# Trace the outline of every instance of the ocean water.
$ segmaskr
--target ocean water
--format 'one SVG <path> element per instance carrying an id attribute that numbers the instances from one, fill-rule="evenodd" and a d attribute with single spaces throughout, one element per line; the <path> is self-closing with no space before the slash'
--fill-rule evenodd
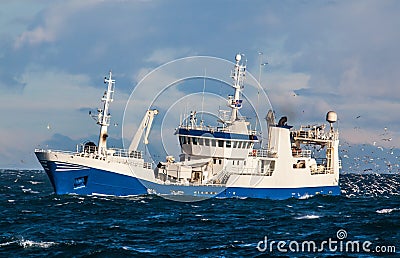
<path id="1" fill-rule="evenodd" d="M 270 255 L 278 257 L 370 257 L 377 256 L 400 257 L 400 174 L 346 174 L 341 176 L 342 196 L 318 196 L 302 199 L 275 200 L 245 199 L 212 199 L 191 203 L 176 202 L 153 196 L 144 196 L 121 198 L 98 196 L 54 195 L 49 181 L 44 171 L 1 170 L 0 193 L 0 257 L 199 257 L 253 257 Z"/>

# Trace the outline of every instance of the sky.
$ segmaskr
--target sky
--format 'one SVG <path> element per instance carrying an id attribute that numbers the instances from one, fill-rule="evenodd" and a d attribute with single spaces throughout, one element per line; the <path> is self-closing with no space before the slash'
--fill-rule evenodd
<path id="1" fill-rule="evenodd" d="M 277 116 L 287 115 L 289 124 L 295 125 L 324 122 L 326 111 L 333 110 L 337 112 L 339 120 L 337 124 L 343 146 L 368 145 L 392 149 L 400 147 L 400 124 L 398 112 L 400 108 L 400 52 L 397 48 L 400 44 L 400 2 L 395 0 L 309 1 L 247 1 L 175 0 L 167 1 L 95 0 L 75 1 L 39 0 L 5 0 L 0 3 L 0 103 L 2 114 L 0 129 L 0 168 L 41 168 L 33 153 L 35 148 L 48 148 L 74 149 L 75 144 L 87 139 L 96 140 L 99 129 L 95 122 L 88 114 L 89 110 L 95 111 L 100 105 L 100 99 L 105 89 L 103 80 L 111 68 L 116 82 L 116 93 L 111 108 L 113 122 L 109 129 L 111 146 L 123 137 L 129 138 L 146 110 L 134 111 L 129 125 L 123 125 L 125 107 L 133 92 L 147 79 L 148 73 L 171 61 L 193 56 L 207 56 L 222 60 L 234 61 L 236 53 L 243 53 L 247 61 L 247 71 L 259 80 Z M 160 115 L 153 130 L 161 129 L 163 120 L 171 122 L 163 132 L 171 132 L 171 138 L 176 142 L 172 129 L 180 123 L 178 111 L 171 112 L 168 105 L 179 110 L 204 107 L 191 107 L 187 103 L 202 103 L 204 95 L 212 98 L 205 103 L 219 107 L 229 91 L 222 81 L 229 81 L 229 70 L 223 78 L 225 66 L 221 63 L 220 81 L 202 80 L 173 84 L 155 106 L 175 116 Z M 166 87 L 167 76 L 179 79 L 178 73 L 188 68 L 185 64 L 158 74 L 157 83 Z M 198 66 L 197 75 L 212 74 L 214 67 L 209 64 Z M 151 100 L 159 93 L 150 87 L 140 98 Z M 181 106 L 167 102 L 171 98 L 182 100 Z M 266 107 L 268 101 L 264 98 L 254 106 Z M 209 95 L 191 93 L 202 92 L 205 84 Z M 191 100 L 186 99 L 188 95 L 193 96 Z M 261 67 L 260 63 L 269 63 Z"/>

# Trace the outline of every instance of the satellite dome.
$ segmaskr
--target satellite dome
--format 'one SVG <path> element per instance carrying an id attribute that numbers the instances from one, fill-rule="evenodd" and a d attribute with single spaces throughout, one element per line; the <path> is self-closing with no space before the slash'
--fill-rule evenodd
<path id="1" fill-rule="evenodd" d="M 337 120 L 337 113 L 333 111 L 329 111 L 326 116 L 326 121 L 330 123 L 335 123 Z"/>
<path id="2" fill-rule="evenodd" d="M 239 54 L 237 54 L 235 58 L 236 61 L 240 61 L 241 59 L 241 55 Z"/>

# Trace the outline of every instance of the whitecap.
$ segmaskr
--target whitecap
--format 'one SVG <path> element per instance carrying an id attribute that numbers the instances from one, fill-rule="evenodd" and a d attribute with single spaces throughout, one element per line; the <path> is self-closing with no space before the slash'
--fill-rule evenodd
<path id="1" fill-rule="evenodd" d="M 157 251 L 155 250 L 148 249 L 142 248 L 135 248 L 127 246 L 122 246 L 122 249 L 126 250 L 130 250 L 131 252 L 131 250 L 136 251 L 140 253 L 153 253 Z"/>
<path id="2" fill-rule="evenodd" d="M 45 182 L 31 181 L 27 181 L 33 185 L 40 184 L 44 183 Z"/>
<path id="3" fill-rule="evenodd" d="M 301 196 L 297 199 L 303 200 L 307 199 L 313 196 L 314 195 L 305 194 Z"/>
<path id="4" fill-rule="evenodd" d="M 11 245 L 12 244 L 17 242 L 15 241 L 10 241 L 12 242 L 0 243 L 0 247 L 5 246 Z"/>
<path id="5" fill-rule="evenodd" d="M 24 188 L 21 190 L 25 193 L 29 193 L 36 194 L 40 193 L 37 191 L 35 191 L 30 188 Z"/>
<path id="6" fill-rule="evenodd" d="M 387 208 L 383 208 L 385 209 L 376 210 L 376 213 L 382 214 L 391 213 L 392 211 L 396 211 L 400 210 L 400 209 L 394 208 L 393 209 Z"/>
<path id="7" fill-rule="evenodd" d="M 60 206 L 67 205 L 71 202 L 67 202 L 63 203 L 56 204 L 53 206 Z"/>
<path id="8" fill-rule="evenodd" d="M 142 197 L 139 195 L 125 195 L 121 196 L 114 196 L 112 197 L 122 198 L 133 199 L 139 197 Z M 137 198 L 139 199 L 141 198 Z"/>
<path id="9" fill-rule="evenodd" d="M 297 219 L 315 219 L 320 218 L 320 216 L 312 214 L 313 215 L 306 215 L 294 218 Z"/>
<path id="10" fill-rule="evenodd" d="M 40 241 L 42 242 L 37 242 L 29 240 L 23 240 L 23 239 L 19 241 L 19 245 L 23 247 L 24 248 L 37 247 L 44 248 L 48 248 L 54 245 L 57 245 L 57 243 L 53 242 L 46 242 Z"/>

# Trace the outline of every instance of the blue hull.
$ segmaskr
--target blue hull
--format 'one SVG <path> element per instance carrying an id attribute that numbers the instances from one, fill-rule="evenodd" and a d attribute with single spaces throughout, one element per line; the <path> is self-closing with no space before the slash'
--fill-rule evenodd
<path id="1" fill-rule="evenodd" d="M 318 194 L 329 195 L 340 195 L 340 186 L 334 186 L 305 187 L 297 188 L 246 188 L 238 187 L 206 186 L 165 185 L 138 179 L 134 177 L 122 175 L 107 171 L 91 168 L 66 170 L 64 171 L 56 171 L 57 163 L 48 161 L 45 170 L 51 182 L 56 194 L 70 194 L 72 193 L 82 195 L 100 194 L 118 196 L 141 195 L 152 193 L 160 195 L 171 196 L 171 199 L 178 199 L 184 196 L 192 198 L 200 198 L 200 199 L 213 197 L 222 198 L 258 198 L 277 199 L 300 198 Z"/>
<path id="2" fill-rule="evenodd" d="M 52 184 L 54 190 L 56 194 L 69 194 L 73 193 L 81 195 L 100 194 L 119 196 L 138 195 L 147 194 L 147 190 L 141 182 L 136 178 L 109 172 L 107 171 L 91 168 L 79 170 L 80 169 L 61 171 L 56 171 L 57 164 L 54 162 L 47 162 L 47 168 L 45 170 Z"/>

